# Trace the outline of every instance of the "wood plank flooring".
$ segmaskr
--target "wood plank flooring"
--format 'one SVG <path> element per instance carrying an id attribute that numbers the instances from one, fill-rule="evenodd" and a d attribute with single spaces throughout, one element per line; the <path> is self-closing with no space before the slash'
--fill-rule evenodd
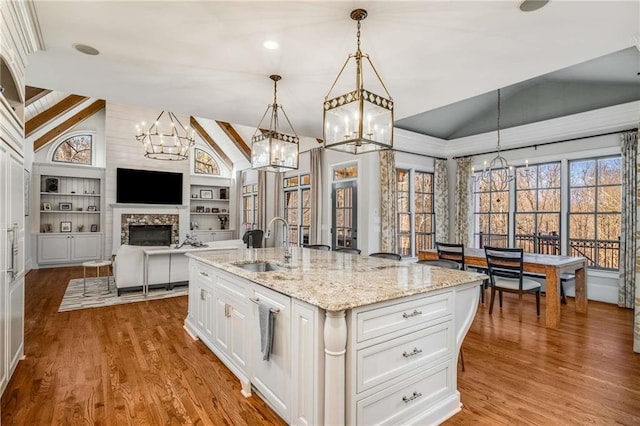
<path id="1" fill-rule="evenodd" d="M 2 398 L 2 425 L 65 425 L 86 424 L 109 425 L 178 425 L 189 424 L 212 425 L 260 425 L 283 424 L 281 420 L 259 397 L 242 398 L 238 381 L 201 342 L 192 340 L 182 328 L 187 309 L 187 297 L 60 313 L 56 312 L 69 279 L 83 276 L 81 267 L 31 271 L 26 280 L 25 360 L 20 363 Z M 492 316 L 488 316 L 488 306 L 481 305 L 464 345 L 466 372 L 458 371 L 458 383 L 463 404 L 463 410 L 444 424 L 451 425 L 491 425 L 640 424 L 640 355 L 632 353 L 632 311 L 590 301 L 588 315 L 576 314 L 572 298 L 562 309 L 561 330 L 549 330 L 544 327 L 544 314 L 536 318 L 534 297 L 525 297 L 522 323 L 518 322 L 517 301 L 512 295 L 505 295 L 504 309 L 495 308 Z"/>

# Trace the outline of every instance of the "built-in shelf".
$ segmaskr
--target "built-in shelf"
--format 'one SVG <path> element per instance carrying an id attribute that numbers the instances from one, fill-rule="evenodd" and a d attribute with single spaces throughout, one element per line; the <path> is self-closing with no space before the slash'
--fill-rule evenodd
<path id="1" fill-rule="evenodd" d="M 98 214 L 101 212 L 99 211 L 85 211 L 65 210 L 42 210 L 39 212 L 44 213 L 54 213 L 61 214 L 59 213 L 69 214 L 67 213 L 76 214 Z"/>
<path id="2" fill-rule="evenodd" d="M 191 198 L 191 201 L 196 201 L 215 202 L 229 202 L 229 199 L 215 199 L 197 198 Z"/>
<path id="3" fill-rule="evenodd" d="M 191 215 L 227 215 L 230 213 L 226 212 L 211 213 L 194 212 L 190 212 Z"/>
<path id="4" fill-rule="evenodd" d="M 67 196 L 74 196 L 95 197 L 99 197 L 102 195 L 98 194 L 94 194 L 70 193 L 49 192 L 42 192 L 39 194 L 44 195 Z"/>

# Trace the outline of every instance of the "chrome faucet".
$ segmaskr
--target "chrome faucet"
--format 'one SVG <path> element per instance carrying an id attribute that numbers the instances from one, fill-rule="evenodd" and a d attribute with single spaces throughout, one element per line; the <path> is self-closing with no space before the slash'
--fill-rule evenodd
<path id="1" fill-rule="evenodd" d="M 271 225 L 278 220 L 282 221 L 285 228 L 283 244 L 284 248 L 284 263 L 287 264 L 290 262 L 291 257 L 291 253 L 288 242 L 289 242 L 289 233 L 290 231 L 288 222 L 282 217 L 277 216 L 272 218 L 268 224 L 266 228 L 267 228 L 267 234 L 265 238 L 266 239 L 270 238 L 271 229 Z"/>

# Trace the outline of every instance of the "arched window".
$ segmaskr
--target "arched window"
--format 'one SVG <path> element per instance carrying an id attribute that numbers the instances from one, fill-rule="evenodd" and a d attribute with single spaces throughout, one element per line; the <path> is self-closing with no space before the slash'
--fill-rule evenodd
<path id="1" fill-rule="evenodd" d="M 58 145 L 53 154 L 52 162 L 58 162 L 84 164 L 90 165 L 92 162 L 92 135 L 76 135 L 66 139 Z"/>
<path id="2" fill-rule="evenodd" d="M 194 166 L 194 170 L 196 174 L 220 175 L 220 171 L 217 163 L 209 154 L 202 150 L 195 148 Z"/>

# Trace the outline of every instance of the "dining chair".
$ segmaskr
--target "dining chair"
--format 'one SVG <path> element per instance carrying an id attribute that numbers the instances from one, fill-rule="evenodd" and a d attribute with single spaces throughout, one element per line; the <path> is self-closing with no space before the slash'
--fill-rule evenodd
<path id="1" fill-rule="evenodd" d="M 303 245 L 303 248 L 315 249 L 316 250 L 330 251 L 331 249 L 332 248 L 328 245 L 318 244 L 313 244 L 309 245 Z"/>
<path id="2" fill-rule="evenodd" d="M 441 259 L 434 259 L 432 260 L 424 259 L 422 260 L 418 260 L 417 263 L 429 266 L 441 267 L 451 269 L 459 269 L 459 264 L 453 260 Z"/>
<path id="3" fill-rule="evenodd" d="M 505 292 L 517 293 L 519 300 L 519 317 L 520 321 L 522 317 L 522 295 L 525 293 L 534 293 L 536 296 L 536 305 L 537 315 L 540 316 L 540 291 L 541 285 L 538 281 L 525 277 L 523 273 L 523 260 L 524 252 L 522 248 L 504 248 L 490 247 L 484 246 L 491 289 L 491 296 L 489 314 L 492 314 L 496 290 L 499 292 L 499 300 L 500 308 L 502 308 L 502 293 Z"/>
<path id="4" fill-rule="evenodd" d="M 400 254 L 385 252 L 375 252 L 377 253 L 373 253 L 369 254 L 370 257 L 383 258 L 387 259 L 398 260 L 398 261 L 402 260 L 402 256 Z"/>
<path id="5" fill-rule="evenodd" d="M 455 260 L 441 259 L 434 259 L 432 260 L 424 259 L 422 260 L 418 260 L 417 263 L 429 266 L 433 266 L 451 269 L 459 270 L 460 268 L 459 264 Z M 461 368 L 463 372 L 465 371 L 464 358 L 462 347 L 461 346 L 460 352 L 460 356 Z"/>
<path id="6" fill-rule="evenodd" d="M 356 254 L 360 255 L 361 254 L 361 250 L 356 248 L 337 248 L 333 251 L 345 253 Z"/>
<path id="7" fill-rule="evenodd" d="M 452 260 L 458 263 L 460 270 L 466 270 L 465 256 L 464 251 L 464 245 L 460 244 L 446 243 L 436 242 L 436 248 L 439 260 L 440 259 Z"/>

